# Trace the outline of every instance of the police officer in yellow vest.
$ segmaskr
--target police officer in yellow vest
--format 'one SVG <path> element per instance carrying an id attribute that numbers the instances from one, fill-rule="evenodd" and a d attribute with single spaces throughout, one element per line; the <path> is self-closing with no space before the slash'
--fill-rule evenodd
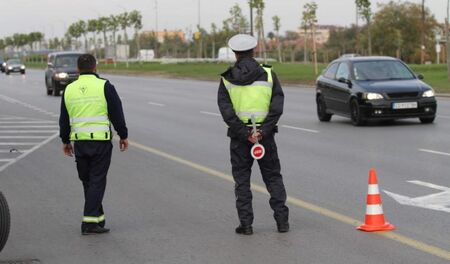
<path id="1" fill-rule="evenodd" d="M 286 204 L 286 193 L 280 169 L 280 163 L 277 152 L 277 147 L 273 136 L 277 131 L 277 123 L 283 111 L 284 95 L 276 75 L 268 65 L 260 65 L 254 58 L 254 50 L 257 45 L 257 41 L 253 36 L 242 34 L 234 35 L 227 44 L 234 51 L 237 61 L 235 65 L 222 74 L 222 78 L 218 92 L 218 103 L 221 114 L 228 127 L 228 135 L 231 139 L 230 148 L 232 171 L 235 184 L 236 205 L 240 224 L 235 231 L 239 234 L 249 235 L 253 233 L 252 225 L 253 221 L 252 194 L 250 188 L 250 182 L 251 170 L 254 159 L 251 155 L 250 151 L 257 138 L 264 147 L 266 152 L 263 158 L 258 160 L 260 170 L 270 196 L 269 203 L 274 212 L 274 216 L 277 226 L 277 230 L 282 233 L 289 231 L 289 224 L 288 220 L 289 210 Z M 257 125 L 257 133 L 252 133 L 251 129 L 252 125 L 251 119 L 252 114 L 255 118 Z"/>
<path id="2" fill-rule="evenodd" d="M 83 54 L 78 59 L 79 79 L 66 87 L 61 103 L 60 126 L 60 136 L 62 140 L 64 154 L 68 156 L 75 154 L 76 163 L 79 177 L 83 185 L 85 201 L 81 229 L 83 235 L 107 233 L 109 229 L 105 228 L 105 218 L 102 203 L 106 185 L 106 177 L 110 165 L 112 152 L 112 133 L 110 127 L 112 123 L 120 138 L 119 145 L 121 152 L 128 149 L 128 133 L 124 117 L 121 101 L 114 87 L 109 81 L 100 78 L 96 73 L 96 60 L 91 54 Z M 70 144 L 74 140 L 74 147 Z"/>

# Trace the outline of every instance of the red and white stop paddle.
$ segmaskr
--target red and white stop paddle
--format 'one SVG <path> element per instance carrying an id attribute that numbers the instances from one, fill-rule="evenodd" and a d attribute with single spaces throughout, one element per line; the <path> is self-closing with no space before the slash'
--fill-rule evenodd
<path id="1" fill-rule="evenodd" d="M 255 135 L 256 141 L 256 143 L 252 146 L 251 151 L 251 156 L 256 160 L 258 160 L 264 157 L 265 153 L 265 149 L 263 145 L 259 144 L 258 139 L 256 136 L 257 129 L 256 128 L 256 123 L 254 115 L 252 115 L 251 118 L 253 129 L 253 135 Z"/>

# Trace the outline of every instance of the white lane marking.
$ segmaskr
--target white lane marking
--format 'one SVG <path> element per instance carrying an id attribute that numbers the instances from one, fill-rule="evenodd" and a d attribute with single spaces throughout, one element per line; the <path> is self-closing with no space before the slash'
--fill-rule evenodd
<path id="1" fill-rule="evenodd" d="M 0 146 L 21 146 L 34 145 L 40 142 L 0 142 Z"/>
<path id="2" fill-rule="evenodd" d="M 47 133 L 52 134 L 58 132 L 58 130 L 0 130 L 0 134 L 3 133 L 18 133 L 22 134 L 31 133 Z"/>
<path id="3" fill-rule="evenodd" d="M 0 166 L 0 172 L 1 172 L 11 165 L 19 161 L 28 155 L 36 150 L 49 142 L 57 137 L 58 137 L 58 133 L 55 133 L 55 134 L 48 138 L 47 140 L 43 141 L 32 148 L 28 151 L 23 153 L 15 159 L 14 160 L 9 162 L 2 166 Z"/>
<path id="4" fill-rule="evenodd" d="M 14 153 L 23 153 L 29 151 L 29 149 L 24 150 L 20 149 L 22 150 L 14 150 L 13 148 L 13 152 L 11 149 L 0 149 L 0 153 L 9 153 L 13 154 Z"/>
<path id="5" fill-rule="evenodd" d="M 148 102 L 149 105 L 159 106 L 162 107 L 166 105 L 164 104 L 153 102 Z"/>
<path id="6" fill-rule="evenodd" d="M 304 128 L 297 127 L 286 125 L 282 125 L 282 127 L 291 129 L 303 131 L 313 133 L 319 133 L 319 131 L 317 130 L 308 129 Z"/>
<path id="7" fill-rule="evenodd" d="M 0 162 L 9 162 L 13 161 L 13 159 L 0 159 Z"/>
<path id="8" fill-rule="evenodd" d="M 25 125 L 16 125 L 18 126 L 12 125 L 9 125 L 5 126 L 0 126 L 0 128 L 58 128 L 58 126 L 56 125 L 27 125 L 29 126 Z"/>
<path id="9" fill-rule="evenodd" d="M 30 109 L 35 110 L 41 113 L 54 117 L 56 114 L 52 112 L 48 111 L 32 105 L 18 100 L 7 96 L 3 95 L 0 94 L 0 100 L 2 100 L 11 103 L 15 103 Z"/>
<path id="10" fill-rule="evenodd" d="M 49 137 L 46 136 L 0 136 L 0 139 L 45 139 Z"/>
<path id="11" fill-rule="evenodd" d="M 448 156 L 450 156 L 450 153 L 443 152 L 437 151 L 426 149 L 418 149 L 419 151 L 433 154 Z"/>
<path id="12" fill-rule="evenodd" d="M 0 120 L 24 120 L 27 118 L 15 117 L 1 117 Z"/>
<path id="13" fill-rule="evenodd" d="M 0 124 L 56 124 L 56 122 L 54 121 L 0 121 Z"/>
<path id="14" fill-rule="evenodd" d="M 446 119 L 450 119 L 450 116 L 447 116 L 439 115 L 436 117 Z"/>
<path id="15" fill-rule="evenodd" d="M 200 111 L 200 113 L 207 115 L 217 116 L 221 116 L 222 115 L 217 113 L 205 111 Z"/>
<path id="16" fill-rule="evenodd" d="M 431 183 L 414 180 L 415 181 L 407 181 L 410 183 L 442 191 L 441 192 L 435 193 L 429 195 L 421 196 L 413 198 L 406 196 L 394 193 L 384 190 L 384 192 L 395 200 L 400 204 L 434 210 L 450 213 L 450 188 L 448 187 L 438 185 Z"/>

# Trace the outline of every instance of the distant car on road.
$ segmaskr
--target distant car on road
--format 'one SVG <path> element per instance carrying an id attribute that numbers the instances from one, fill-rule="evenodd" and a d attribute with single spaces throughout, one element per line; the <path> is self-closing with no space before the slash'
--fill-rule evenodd
<path id="1" fill-rule="evenodd" d="M 0 70 L 1 72 L 5 72 L 5 69 L 6 63 L 2 57 L 0 57 Z"/>
<path id="2" fill-rule="evenodd" d="M 348 57 L 337 59 L 330 64 L 317 79 L 316 86 L 316 93 L 317 113 L 320 121 L 329 121 L 334 114 L 350 117 L 352 122 L 356 126 L 364 125 L 369 120 L 391 120 L 403 118 L 419 118 L 422 123 L 432 123 L 436 115 L 437 105 L 433 89 L 422 81 L 423 76 L 417 75 L 404 63 L 397 59 L 389 57 Z"/>
<path id="3" fill-rule="evenodd" d="M 45 73 L 45 79 L 46 89 L 47 95 L 59 96 L 66 86 L 72 82 L 78 79 L 79 75 L 77 68 L 77 63 L 78 57 L 83 54 L 80 52 L 56 52 L 48 54 L 48 62 L 47 67 Z"/>
<path id="4" fill-rule="evenodd" d="M 8 75 L 12 72 L 20 72 L 21 74 L 25 74 L 26 67 L 25 66 L 19 59 L 9 59 L 5 64 L 5 71 L 6 75 Z"/>

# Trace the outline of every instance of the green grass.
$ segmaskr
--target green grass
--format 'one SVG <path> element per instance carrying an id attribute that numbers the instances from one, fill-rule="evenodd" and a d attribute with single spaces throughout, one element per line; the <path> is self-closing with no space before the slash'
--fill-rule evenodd
<path id="1" fill-rule="evenodd" d="M 171 64 L 147 63 L 131 63 L 128 69 L 124 63 L 118 63 L 117 66 L 100 64 L 97 69 L 101 73 L 127 74 L 134 75 L 157 75 L 176 78 L 191 78 L 205 80 L 218 80 L 220 73 L 224 72 L 231 64 L 223 63 L 191 63 Z M 299 84 L 313 85 L 317 76 L 314 73 L 313 64 L 287 63 L 282 64 L 278 63 L 273 63 L 273 69 L 277 74 L 282 84 Z M 450 93 L 450 84 L 447 80 L 447 66 L 443 64 L 441 65 L 411 65 L 411 68 L 417 73 L 425 76 L 425 82 L 432 86 L 438 93 Z M 26 63 L 29 68 L 43 68 L 46 66 L 41 63 Z M 319 64 L 319 72 L 327 66 L 324 64 Z"/>

